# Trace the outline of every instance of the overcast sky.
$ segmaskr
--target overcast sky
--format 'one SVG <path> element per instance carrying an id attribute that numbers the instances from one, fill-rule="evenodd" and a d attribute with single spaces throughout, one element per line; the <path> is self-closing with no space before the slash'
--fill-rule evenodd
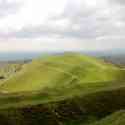
<path id="1" fill-rule="evenodd" d="M 103 50 L 115 48 L 125 48 L 125 0 L 0 0 L 0 51 L 62 51 L 67 50 L 71 51 L 90 50 Z"/>

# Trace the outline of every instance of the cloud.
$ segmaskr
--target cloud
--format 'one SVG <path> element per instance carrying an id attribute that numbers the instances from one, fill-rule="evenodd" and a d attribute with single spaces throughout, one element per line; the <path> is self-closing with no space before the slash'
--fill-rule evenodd
<path id="1" fill-rule="evenodd" d="M 71 44 L 77 46 L 80 50 L 83 46 L 84 49 L 100 49 L 112 48 L 112 44 L 114 45 L 113 47 L 117 47 L 119 43 L 123 46 L 120 47 L 125 47 L 123 43 L 125 39 L 124 37 L 125 31 L 125 15 L 124 17 L 125 7 L 124 0 L 83 0 L 65 0 L 60 2 L 59 0 L 53 0 L 52 2 L 49 0 L 43 1 L 45 0 L 32 0 L 30 1 L 26 0 L 22 0 L 22 5 L 20 11 L 18 11 L 21 4 L 18 3 L 17 0 L 9 0 L 12 2 L 9 2 L 6 0 L 4 4 L 3 0 L 0 4 L 3 8 L 2 10 L 0 7 L 0 15 L 9 15 L 0 20 L 0 38 L 8 41 L 12 41 L 14 39 L 21 41 L 22 47 L 26 44 L 30 44 L 30 42 L 26 43 L 26 41 L 34 41 L 35 46 L 38 42 L 39 43 L 37 39 L 44 41 L 49 41 L 45 46 L 45 42 L 40 42 L 44 47 L 48 49 L 48 47 L 52 49 L 50 45 L 54 44 L 57 48 L 63 49 L 67 48 L 66 45 L 70 48 Z M 4 10 L 7 8 L 11 8 L 6 11 Z M 15 13 L 14 16 L 10 14 Z M 108 44 L 109 42 L 110 40 L 110 44 Z M 61 46 L 57 45 L 60 44 Z"/>
<path id="2" fill-rule="evenodd" d="M 125 5 L 125 1 L 123 0 L 110 0 L 110 2 L 117 4 L 123 5 L 124 3 Z"/>
<path id="3" fill-rule="evenodd" d="M 19 1 L 7 0 L 0 0 L 0 18 L 6 16 L 10 14 L 14 14 L 17 13 L 18 9 L 21 7 L 21 3 Z"/>
<path id="4" fill-rule="evenodd" d="M 30 38 L 46 36 L 55 36 L 62 37 L 81 38 L 91 38 L 96 37 L 95 34 L 95 20 L 92 14 L 93 14 L 93 9 L 90 8 L 86 9 L 88 8 L 83 9 L 83 6 L 87 7 L 86 6 L 82 0 L 77 0 L 79 1 L 73 0 L 74 1 L 69 0 L 63 10 L 62 13 L 51 16 L 46 19 L 43 23 L 44 24 L 31 25 L 27 25 L 22 27 L 18 30 L 13 31 L 4 33 L 4 34 L 1 34 L 1 38 L 3 36 L 11 37 L 24 38 Z"/>
<path id="5" fill-rule="evenodd" d="M 45 36 L 50 36 L 63 37 L 61 38 L 68 37 L 72 38 L 91 39 L 95 39 L 98 37 L 103 36 L 121 34 L 119 33 L 124 34 L 125 31 L 124 30 L 120 25 L 124 26 L 124 23 L 121 18 L 123 17 L 122 13 L 121 12 L 125 9 L 115 6 L 111 6 L 110 8 L 110 4 L 106 1 L 101 3 L 99 0 L 93 0 L 95 1 L 95 5 L 94 3 L 92 4 L 89 0 L 89 2 L 86 0 L 85 1 L 81 0 L 75 1 L 77 0 L 69 0 L 65 6 L 63 11 L 61 14 L 57 14 L 48 18 L 44 21 L 43 20 L 43 24 L 29 25 L 27 25 L 23 27 L 19 30 L 12 31 L 9 33 L 7 33 L 7 36 L 21 38 L 35 38 Z M 121 15 L 118 14 L 121 13 Z"/>

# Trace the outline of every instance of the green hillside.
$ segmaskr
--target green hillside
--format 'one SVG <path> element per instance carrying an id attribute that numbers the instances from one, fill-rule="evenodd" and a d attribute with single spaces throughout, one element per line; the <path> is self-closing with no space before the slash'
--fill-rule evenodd
<path id="1" fill-rule="evenodd" d="M 0 116 L 3 117 L 0 122 L 6 125 L 39 125 L 40 123 L 44 125 L 87 125 L 92 123 L 96 121 L 100 121 L 106 118 L 112 113 L 116 112 L 120 110 L 125 109 L 125 70 L 117 67 L 112 64 L 107 63 L 102 60 L 91 57 L 76 53 L 67 53 L 62 55 L 46 56 L 34 60 L 30 63 L 23 65 L 21 69 L 3 82 L 0 86 Z M 107 124 L 104 121 L 104 125 Z"/>
<path id="2" fill-rule="evenodd" d="M 85 83 L 92 82 L 92 86 L 94 82 L 95 85 L 96 83 L 97 82 L 112 81 L 121 79 L 122 75 L 120 70 L 114 66 L 110 64 L 106 64 L 103 62 L 97 59 L 96 59 L 86 56 L 74 54 L 64 54 L 66 55 L 58 56 L 54 56 L 46 57 L 42 59 L 35 60 L 30 64 L 26 64 L 23 68 L 23 70 L 15 75 L 11 78 L 7 80 L 4 84 L 0 86 L 0 92 L 5 91 L 9 93 L 11 92 L 30 91 L 35 91 L 40 90 L 46 87 L 53 87 L 58 86 L 58 87 L 62 86 L 66 86 L 71 83 L 69 82 L 75 81 L 77 81 L 72 84 L 81 83 Z"/>
<path id="3" fill-rule="evenodd" d="M 110 115 L 103 119 L 94 123 L 90 124 L 91 125 L 124 125 L 125 123 L 125 111 L 123 110 L 116 112 L 111 115 Z"/>
<path id="4" fill-rule="evenodd" d="M 78 123 L 65 124 L 68 125 L 124 125 L 125 123 L 125 110 L 120 110 L 118 111 L 113 113 L 108 115 L 108 116 L 105 117 L 101 119 L 94 122 L 93 120 L 92 123 L 84 123 L 86 124 L 82 123 L 83 122 L 76 124 Z"/>
<path id="5" fill-rule="evenodd" d="M 2 96 L 0 96 L 1 99 L 0 102 L 2 102 L 1 107 L 6 105 L 12 106 L 10 105 L 17 106 L 17 102 L 19 106 L 30 104 L 30 105 L 35 104 L 40 104 L 45 102 L 62 100 L 67 98 L 71 98 L 71 97 L 84 95 L 98 91 L 99 91 L 118 88 L 124 86 L 124 70 L 122 70 L 118 68 L 111 64 L 108 64 L 101 60 L 91 57 L 80 54 L 71 53 L 67 53 L 63 55 L 47 56 L 34 60 L 29 64 L 27 64 L 23 65 L 22 70 L 18 72 L 0 85 L 0 92 Z M 13 99 L 13 103 L 3 104 L 7 101 Z M 2 97 L 5 96 L 5 98 Z M 18 102 L 17 100 L 18 97 Z"/>
<path id="6" fill-rule="evenodd" d="M 7 79 L 8 79 L 12 76 L 16 74 L 16 73 L 22 69 L 22 65 L 24 64 L 20 63 L 6 63 L 2 62 L 2 65 L 0 62 L 0 84 L 2 84 L 4 80 L 5 81 Z"/>

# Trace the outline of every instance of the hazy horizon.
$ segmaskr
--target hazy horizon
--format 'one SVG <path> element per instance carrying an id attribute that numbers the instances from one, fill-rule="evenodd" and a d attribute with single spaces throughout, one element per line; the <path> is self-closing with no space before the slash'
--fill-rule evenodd
<path id="1" fill-rule="evenodd" d="M 125 55 L 125 51 L 121 49 L 117 48 L 119 49 L 113 49 L 98 51 L 99 50 L 95 51 L 20 51 L 6 52 L 8 51 L 4 52 L 0 52 L 0 61 L 12 61 L 21 60 L 25 60 L 37 58 L 45 55 L 52 55 L 65 53 L 69 52 L 73 52 L 78 53 L 85 54 L 93 56 L 100 56 L 98 57 L 103 56 L 109 56 L 116 55 L 116 56 L 120 54 L 121 54 Z"/>

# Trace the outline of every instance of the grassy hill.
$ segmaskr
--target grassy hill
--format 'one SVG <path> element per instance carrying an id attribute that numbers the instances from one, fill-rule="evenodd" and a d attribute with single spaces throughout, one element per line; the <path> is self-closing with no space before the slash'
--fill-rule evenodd
<path id="1" fill-rule="evenodd" d="M 75 123 L 69 124 L 70 125 L 124 125 L 125 123 L 125 110 L 120 110 L 118 111 L 113 113 L 101 119 L 94 122 L 92 120 L 92 123 L 88 123 L 82 124 L 84 123 L 77 123 L 79 124 Z"/>
<path id="2" fill-rule="evenodd" d="M 85 83 L 92 82 L 92 86 L 94 82 L 95 85 L 97 81 L 98 82 L 111 81 L 122 79 L 122 75 L 118 68 L 110 64 L 106 64 L 103 62 L 97 59 L 96 59 L 86 56 L 74 54 L 64 54 L 66 55 L 58 56 L 54 56 L 46 57 L 42 59 L 35 60 L 30 64 L 26 64 L 21 72 L 18 73 L 11 78 L 6 81 L 1 87 L 0 85 L 0 91 L 7 91 L 8 93 L 12 92 L 29 91 L 33 91 L 40 90 L 46 87 L 64 86 L 65 85 L 66 86 L 71 83 L 69 82 L 76 81 L 74 84 L 79 83 Z"/>
<path id="3" fill-rule="evenodd" d="M 96 122 L 92 124 L 89 125 L 124 125 L 125 123 L 125 111 L 124 110 L 120 110 L 120 111 L 114 113 L 101 120 Z"/>
<path id="4" fill-rule="evenodd" d="M 0 62 L 0 84 L 2 84 L 2 82 L 6 80 L 7 79 L 8 79 L 22 69 L 22 65 L 24 64 L 20 63 L 17 63 L 13 62 L 15 63 L 4 62 Z"/>
<path id="5" fill-rule="evenodd" d="M 102 60 L 80 54 L 72 53 L 67 53 L 63 55 L 47 56 L 34 60 L 30 63 L 23 65 L 22 69 L 11 77 L 4 81 L 0 86 L 0 116 L 4 118 L 0 120 L 0 123 L 12 125 L 36 125 L 41 123 L 49 125 L 74 125 L 81 124 L 85 125 L 91 122 L 99 120 L 107 116 L 111 113 L 118 111 L 125 108 L 125 77 L 125 70 L 117 67 L 112 64 L 106 63 Z M 8 123 L 3 123 L 6 121 Z"/>

